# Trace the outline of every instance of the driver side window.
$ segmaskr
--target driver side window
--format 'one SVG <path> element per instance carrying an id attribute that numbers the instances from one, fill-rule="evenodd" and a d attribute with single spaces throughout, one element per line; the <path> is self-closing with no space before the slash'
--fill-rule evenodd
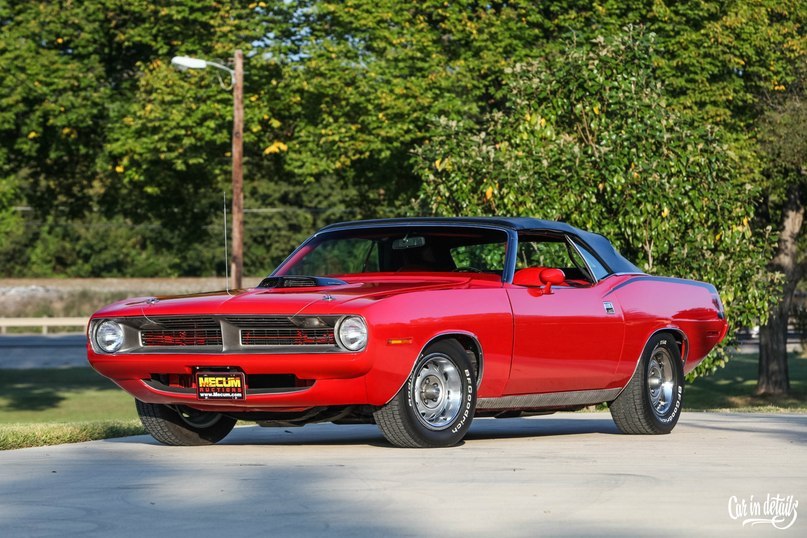
<path id="1" fill-rule="evenodd" d="M 531 267 L 559 268 L 564 272 L 568 285 L 587 285 L 593 283 L 595 279 L 590 273 L 585 261 L 578 252 L 564 236 L 535 236 L 525 235 L 519 237 L 516 266 L 516 270 Z"/>
<path id="2" fill-rule="evenodd" d="M 517 269 L 529 267 L 547 267 L 562 268 L 569 265 L 569 256 L 566 249 L 565 243 L 556 241 L 538 240 L 530 240 L 524 241 L 520 240 L 518 250 Z"/>

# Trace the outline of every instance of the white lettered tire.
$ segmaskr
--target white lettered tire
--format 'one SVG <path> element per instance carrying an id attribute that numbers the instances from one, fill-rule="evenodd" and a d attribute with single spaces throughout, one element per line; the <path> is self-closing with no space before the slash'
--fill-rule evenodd
<path id="1" fill-rule="evenodd" d="M 462 346 L 454 340 L 443 340 L 428 347 L 419 358 L 408 380 L 392 400 L 374 413 L 375 421 L 388 441 L 394 445 L 406 448 L 432 448 L 454 446 L 462 440 L 470 427 L 475 411 L 477 392 L 473 366 Z"/>
<path id="2" fill-rule="evenodd" d="M 669 333 L 659 333 L 651 338 L 647 343 L 640 362 L 627 386 L 610 405 L 612 417 L 620 431 L 629 434 L 666 434 L 671 432 L 680 417 L 683 401 L 684 378 L 682 361 L 677 343 Z"/>

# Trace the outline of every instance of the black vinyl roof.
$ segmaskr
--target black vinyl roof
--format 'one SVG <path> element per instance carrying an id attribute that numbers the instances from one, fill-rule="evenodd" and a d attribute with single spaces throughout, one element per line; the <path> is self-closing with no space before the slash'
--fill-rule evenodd
<path id="1" fill-rule="evenodd" d="M 361 228 L 386 227 L 398 225 L 439 226 L 492 226 L 517 231 L 530 231 L 553 232 L 574 236 L 587 245 L 605 263 L 612 273 L 642 273 L 642 271 L 616 251 L 608 239 L 601 235 L 576 228 L 566 223 L 526 217 L 414 217 L 410 218 L 400 218 L 365 220 L 335 223 L 324 227 L 320 232 Z"/>
<path id="2" fill-rule="evenodd" d="M 379 225 L 409 224 L 428 225 L 432 224 L 445 225 L 490 225 L 517 230 L 543 230 L 563 232 L 568 233 L 579 232 L 580 230 L 566 223 L 525 217 L 412 217 L 410 218 L 397 218 L 353 221 L 336 223 L 326 226 L 322 230 L 328 230 L 336 228 L 349 228 Z"/>

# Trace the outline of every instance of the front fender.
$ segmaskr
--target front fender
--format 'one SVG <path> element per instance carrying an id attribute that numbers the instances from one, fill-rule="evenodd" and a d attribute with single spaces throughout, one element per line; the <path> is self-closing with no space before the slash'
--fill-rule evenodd
<path id="1" fill-rule="evenodd" d="M 368 397 L 372 405 L 384 405 L 394 397 L 405 383 L 421 353 L 436 339 L 454 334 L 470 336 L 478 342 L 483 357 L 484 371 L 479 388 L 479 397 L 496 397 L 501 395 L 509 377 L 512 352 L 513 324 L 509 301 L 504 290 L 499 288 L 426 291 L 387 298 L 368 308 L 364 314 L 370 327 L 372 341 L 367 350 L 373 356 L 372 367 L 365 377 Z"/>

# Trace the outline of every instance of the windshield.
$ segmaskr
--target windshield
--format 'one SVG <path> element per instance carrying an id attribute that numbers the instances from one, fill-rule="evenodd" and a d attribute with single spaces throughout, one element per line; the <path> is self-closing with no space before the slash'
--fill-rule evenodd
<path id="1" fill-rule="evenodd" d="M 361 229 L 327 232 L 319 235 L 307 243 L 275 271 L 274 276 L 298 275 L 315 276 L 340 276 L 371 273 L 442 272 L 475 272 L 501 275 L 504 269 L 507 235 L 504 231 L 487 229 L 452 227 L 408 227 L 402 228 Z"/>

